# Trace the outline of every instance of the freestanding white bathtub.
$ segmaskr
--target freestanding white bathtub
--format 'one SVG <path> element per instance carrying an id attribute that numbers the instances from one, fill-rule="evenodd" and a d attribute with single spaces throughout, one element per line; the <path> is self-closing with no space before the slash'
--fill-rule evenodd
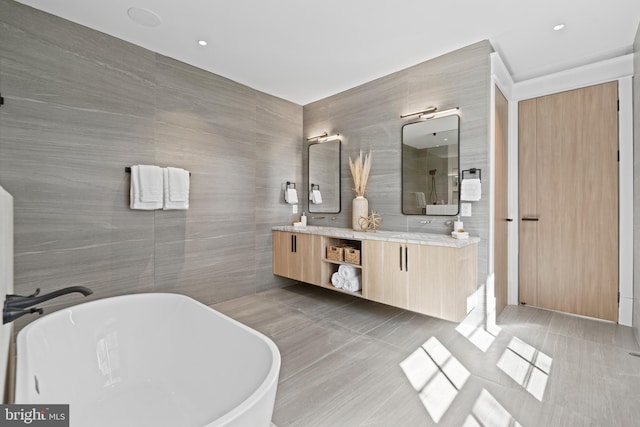
<path id="1" fill-rule="evenodd" d="M 137 294 L 93 301 L 56 312 L 38 319 L 19 332 L 17 339 L 16 403 L 70 404 L 70 426 L 82 427 L 89 426 L 165 426 L 169 427 L 206 426 L 270 426 L 280 367 L 280 354 L 274 343 L 258 332 L 188 297 L 175 294 Z"/>

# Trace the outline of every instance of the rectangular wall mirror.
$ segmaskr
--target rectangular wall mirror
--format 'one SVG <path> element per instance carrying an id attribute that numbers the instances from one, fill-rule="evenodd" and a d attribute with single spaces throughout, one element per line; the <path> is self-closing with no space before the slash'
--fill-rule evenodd
<path id="1" fill-rule="evenodd" d="M 444 215 L 448 216 L 457 215 L 459 210 L 459 115 L 449 116 L 409 123 L 402 126 L 402 212 L 406 215 Z"/>
<path id="2" fill-rule="evenodd" d="M 341 140 L 332 140 L 326 142 L 310 144 L 308 148 L 308 179 L 309 203 L 308 212 L 313 213 L 339 213 L 341 209 L 341 190 L 340 186 L 341 178 L 341 167 L 340 163 L 341 155 Z"/>

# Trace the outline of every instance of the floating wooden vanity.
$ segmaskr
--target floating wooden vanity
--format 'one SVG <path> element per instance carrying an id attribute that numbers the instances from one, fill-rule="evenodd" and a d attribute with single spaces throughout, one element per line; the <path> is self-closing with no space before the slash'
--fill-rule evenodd
<path id="1" fill-rule="evenodd" d="M 428 315 L 453 321 L 461 321 L 468 312 L 469 302 L 476 290 L 477 250 L 478 237 L 472 237 L 467 240 L 459 240 L 445 235 L 421 233 L 408 233 L 385 231 L 369 232 L 357 232 L 350 229 L 311 226 L 305 227 L 281 226 L 273 228 L 273 273 L 277 275 Z M 362 269 L 362 292 L 353 293 L 336 288 L 331 284 L 331 275 L 338 270 L 340 264 L 347 264 Z M 326 259 L 326 247 L 338 245 L 349 245 L 360 250 L 361 266 Z"/>

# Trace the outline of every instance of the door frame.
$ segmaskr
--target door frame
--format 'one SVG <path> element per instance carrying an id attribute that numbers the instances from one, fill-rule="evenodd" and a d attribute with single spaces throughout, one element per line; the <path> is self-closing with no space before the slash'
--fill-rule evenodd
<path id="1" fill-rule="evenodd" d="M 533 98 L 616 80 L 618 81 L 619 110 L 618 120 L 620 161 L 619 166 L 619 224 L 620 230 L 632 229 L 633 221 L 633 103 L 632 83 L 633 69 L 633 53 L 624 56 L 521 82 L 515 83 L 507 92 L 503 91 L 509 102 L 509 213 L 511 218 L 518 218 L 518 118 L 518 110 L 517 103 L 522 100 Z M 619 232 L 619 285 L 620 299 L 618 311 L 618 324 L 632 326 L 633 290 L 633 233 Z M 518 305 L 518 237 L 517 220 L 510 224 L 509 232 L 508 287 L 508 304 Z M 490 265 L 493 266 L 493 230 L 490 231 Z M 491 143 L 490 151 L 493 163 L 494 147 Z"/>

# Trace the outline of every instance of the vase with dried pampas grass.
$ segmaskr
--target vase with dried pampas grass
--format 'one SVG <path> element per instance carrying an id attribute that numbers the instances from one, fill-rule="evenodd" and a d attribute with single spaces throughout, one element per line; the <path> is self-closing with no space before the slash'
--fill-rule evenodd
<path id="1" fill-rule="evenodd" d="M 368 217 L 368 202 L 364 195 L 370 171 L 372 156 L 371 152 L 363 156 L 362 150 L 354 162 L 349 156 L 349 163 L 352 176 L 354 181 L 356 197 L 352 203 L 352 228 L 355 230 L 361 231 L 360 222 L 360 218 L 364 217 Z"/>

